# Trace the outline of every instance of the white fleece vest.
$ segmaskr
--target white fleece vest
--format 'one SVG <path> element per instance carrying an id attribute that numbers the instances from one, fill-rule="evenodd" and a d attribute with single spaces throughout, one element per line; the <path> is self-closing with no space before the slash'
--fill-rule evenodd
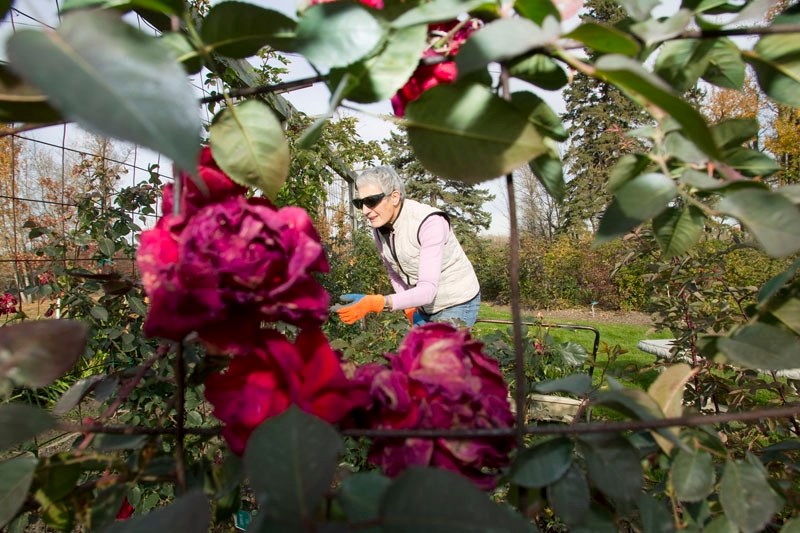
<path id="1" fill-rule="evenodd" d="M 393 230 L 388 235 L 374 230 L 383 243 L 382 254 L 387 263 L 411 288 L 418 283 L 420 253 L 419 230 L 422 224 L 429 216 L 440 215 L 447 217 L 445 212 L 409 199 L 405 199 L 400 213 L 393 225 Z M 442 269 L 437 291 L 432 303 L 422 307 L 426 313 L 432 314 L 447 308 L 467 302 L 476 296 L 480 290 L 479 282 L 472 266 L 451 228 L 450 232 L 444 247 Z"/>

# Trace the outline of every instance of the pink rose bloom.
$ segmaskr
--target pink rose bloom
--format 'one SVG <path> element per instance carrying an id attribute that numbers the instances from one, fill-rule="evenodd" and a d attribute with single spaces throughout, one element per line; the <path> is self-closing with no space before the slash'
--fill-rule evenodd
<path id="1" fill-rule="evenodd" d="M 373 403 L 366 415 L 369 425 L 377 429 L 433 429 L 498 428 L 511 427 L 514 421 L 507 398 L 508 392 L 497 362 L 482 353 L 482 343 L 472 340 L 467 329 L 457 329 L 445 323 L 431 323 L 413 329 L 402 343 L 397 354 L 388 354 L 390 366 L 377 369 L 371 364 L 356 379 L 371 379 L 370 393 Z M 375 439 L 368 458 L 389 476 L 395 476 L 410 466 L 436 466 L 460 473 L 482 488 L 493 488 L 499 468 L 507 466 L 514 439 L 510 436 L 502 438 L 468 439 L 424 438 L 392 439 Z"/>
<path id="2" fill-rule="evenodd" d="M 453 83 L 457 77 L 457 69 L 454 61 L 445 61 L 432 65 L 420 64 L 406 84 L 390 99 L 395 114 L 400 117 L 404 116 L 406 104 L 416 100 L 425 91 L 437 85 Z M 454 57 L 458 52 L 462 44 L 480 25 L 480 20 L 474 19 L 466 23 L 444 42 L 439 42 L 454 28 L 461 23 L 457 20 L 428 25 L 431 43 L 436 46 L 425 51 L 423 58 L 442 57 Z"/>
<path id="3" fill-rule="evenodd" d="M 145 323 L 145 334 L 179 340 L 194 330 L 203 338 L 204 329 L 237 328 L 243 323 L 283 321 L 298 326 L 316 325 L 324 321 L 328 313 L 329 296 L 312 274 L 327 271 L 329 267 L 318 235 L 305 211 L 296 207 L 277 209 L 264 199 L 234 196 L 201 208 L 189 219 L 165 215 L 153 229 L 142 233 L 137 259 L 145 289 L 152 303 Z"/>
<path id="4" fill-rule="evenodd" d="M 200 190 L 194 180 L 187 173 L 181 172 L 178 179 L 181 183 L 181 200 L 180 213 L 184 218 L 188 218 L 195 214 L 197 210 L 207 205 L 235 196 L 241 196 L 247 191 L 246 187 L 236 184 L 221 170 L 213 158 L 210 148 L 206 146 L 201 149 L 198 159 L 198 173 L 206 188 L 205 192 Z M 167 215 L 173 215 L 174 184 L 170 183 L 164 187 L 162 195 L 162 214 Z"/>
<path id="5" fill-rule="evenodd" d="M 342 369 L 340 355 L 331 348 L 324 334 L 317 328 L 301 331 L 293 343 L 276 330 L 261 329 L 258 346 L 247 355 L 234 357 L 226 370 L 209 376 L 205 383 L 205 396 L 214 407 L 214 415 L 226 425 L 222 434 L 233 452 L 241 455 L 244 451 L 250 434 L 261 422 L 284 411 L 292 404 L 331 423 L 338 423 L 355 407 L 365 405 L 368 401 L 366 390 L 356 382 L 348 379 Z M 218 345 L 219 350 L 226 351 L 226 346 Z"/>
<path id="6" fill-rule="evenodd" d="M 17 312 L 17 307 L 18 301 L 14 295 L 6 291 L 0 298 L 0 316 L 7 314 L 13 314 Z"/>

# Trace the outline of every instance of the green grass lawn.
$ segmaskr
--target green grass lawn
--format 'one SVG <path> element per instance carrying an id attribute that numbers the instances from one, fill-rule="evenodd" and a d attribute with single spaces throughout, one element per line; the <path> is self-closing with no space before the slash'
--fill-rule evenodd
<path id="1" fill-rule="evenodd" d="M 608 363 L 608 351 L 618 345 L 623 351 L 608 368 L 609 373 L 625 382 L 633 384 L 646 389 L 658 374 L 653 366 L 657 357 L 637 349 L 637 344 L 640 340 L 648 338 L 668 338 L 672 336 L 669 331 L 653 332 L 649 326 L 635 323 L 625 323 L 623 319 L 613 323 L 587 320 L 565 322 L 545 320 L 545 323 L 564 325 L 576 325 L 593 327 L 599 334 L 600 346 L 597 356 L 597 366 L 602 367 Z M 510 325 L 485 323 L 477 323 L 473 328 L 474 335 L 479 337 L 497 328 L 510 328 L 511 314 L 509 310 L 482 303 L 478 319 L 501 320 L 508 320 Z M 578 342 L 591 354 L 595 337 L 594 332 L 587 330 L 571 330 L 567 328 L 549 328 L 548 333 L 558 342 Z M 522 317 L 523 323 L 536 323 L 536 315 L 523 313 Z"/>

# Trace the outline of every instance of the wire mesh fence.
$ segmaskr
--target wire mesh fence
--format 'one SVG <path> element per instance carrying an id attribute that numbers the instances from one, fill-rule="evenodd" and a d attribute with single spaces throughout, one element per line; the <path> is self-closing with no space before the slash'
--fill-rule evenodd
<path id="1" fill-rule="evenodd" d="M 171 162 L 149 149 L 96 136 L 72 124 L 58 124 L 40 128 L 14 130 L 14 124 L 7 124 L 6 135 L 0 138 L 0 292 L 10 294 L 33 312 L 28 315 L 40 316 L 46 307 L 34 298 L 35 290 L 53 269 L 53 261 L 68 269 L 92 272 L 113 270 L 136 278 L 136 266 L 132 255 L 114 257 L 111 265 L 97 253 L 96 247 L 84 242 L 65 243 L 59 247 L 44 249 L 40 236 L 44 230 L 51 232 L 50 243 L 58 235 L 78 241 L 89 237 L 80 233 L 79 205 L 102 214 L 108 209 L 121 209 L 120 195 L 148 183 L 166 183 L 174 178 Z M 353 215 L 350 200 L 353 194 L 351 180 L 331 171 L 331 180 L 325 187 L 326 200 L 313 215 L 323 240 L 336 240 L 343 228 L 350 228 Z M 58 1 L 52 4 L 24 0 L 16 3 L 0 26 L 0 42 L 5 42 L 12 33 L 28 29 L 48 29 L 57 26 Z M 131 248 L 135 248 L 140 231 L 153 226 L 161 215 L 159 201 L 151 208 L 131 208 L 128 214 L 139 230 L 131 232 L 126 238 Z M 189 78 L 200 99 L 223 90 L 219 81 L 210 79 L 202 72 Z M 131 13 L 129 22 L 146 32 L 158 33 L 157 29 L 136 13 Z M 213 117 L 206 107 L 206 123 Z"/>

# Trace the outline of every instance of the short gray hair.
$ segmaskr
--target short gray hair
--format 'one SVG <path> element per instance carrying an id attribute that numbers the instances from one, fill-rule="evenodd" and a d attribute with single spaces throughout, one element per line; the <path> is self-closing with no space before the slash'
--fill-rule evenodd
<path id="1" fill-rule="evenodd" d="M 397 190 L 401 194 L 401 199 L 405 199 L 405 186 L 403 181 L 394 169 L 388 166 L 380 166 L 365 170 L 356 178 L 356 187 L 358 188 L 364 185 L 372 184 L 378 186 L 382 192 L 388 195 Z"/>

